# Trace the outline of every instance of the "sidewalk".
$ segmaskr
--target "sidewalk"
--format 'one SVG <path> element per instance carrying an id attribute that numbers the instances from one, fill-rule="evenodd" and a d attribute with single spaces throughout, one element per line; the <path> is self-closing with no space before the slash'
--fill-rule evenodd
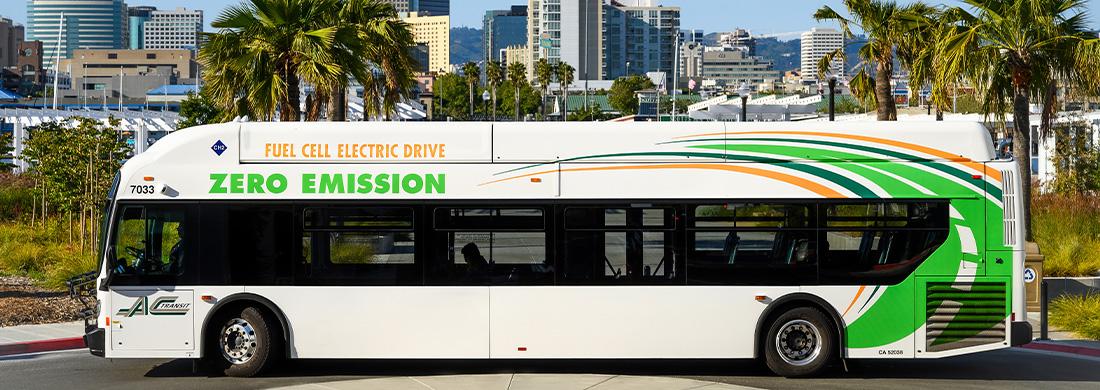
<path id="1" fill-rule="evenodd" d="M 14 326 L 10 327 L 0 327 L 0 356 L 68 349 L 78 349 L 84 347 L 83 341 L 84 327 L 83 322 L 69 322 L 65 323 Z"/>
<path id="2" fill-rule="evenodd" d="M 666 377 L 631 376 L 581 374 L 489 374 L 487 375 L 464 375 L 397 377 L 354 380 L 319 383 L 285 387 L 279 390 L 303 390 L 312 389 L 341 390 L 345 389 L 370 390 L 380 389 L 391 390 L 422 390 L 426 389 L 443 390 L 489 389 L 512 390 L 590 390 L 664 389 L 703 390 L 736 390 L 753 389 L 748 387 L 705 381 Z"/>
<path id="3" fill-rule="evenodd" d="M 1070 332 L 1063 331 L 1052 327 L 1048 329 L 1048 340 L 1037 341 L 1040 336 L 1041 318 L 1040 313 L 1034 313 L 1028 312 L 1028 320 L 1033 328 L 1033 339 L 1037 339 L 1021 348 L 1049 351 L 1096 357 L 1100 357 L 1100 341 L 1082 339 Z"/>

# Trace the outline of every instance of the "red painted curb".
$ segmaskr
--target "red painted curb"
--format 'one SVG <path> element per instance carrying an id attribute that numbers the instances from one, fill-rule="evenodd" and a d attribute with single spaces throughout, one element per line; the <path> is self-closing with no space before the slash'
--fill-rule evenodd
<path id="1" fill-rule="evenodd" d="M 1085 347 L 1081 347 L 1037 342 L 1034 342 L 1020 346 L 1023 348 L 1066 353 L 1082 355 L 1096 357 L 1100 357 L 1100 349 Z"/>
<path id="2" fill-rule="evenodd" d="M 45 340 L 7 344 L 0 345 L 0 356 L 64 350 L 85 348 L 86 346 L 82 337 L 77 337 L 73 338 L 68 338 Z"/>

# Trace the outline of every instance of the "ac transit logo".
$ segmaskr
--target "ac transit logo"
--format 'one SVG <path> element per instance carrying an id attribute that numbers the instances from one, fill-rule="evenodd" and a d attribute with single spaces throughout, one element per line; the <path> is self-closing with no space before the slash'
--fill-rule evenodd
<path id="1" fill-rule="evenodd" d="M 180 303 L 174 302 L 180 297 L 176 296 L 164 296 L 155 299 L 150 306 L 148 301 L 148 297 L 141 297 L 129 308 L 120 309 L 116 315 L 126 317 L 132 317 L 136 315 L 184 315 L 190 310 L 191 303 Z"/>

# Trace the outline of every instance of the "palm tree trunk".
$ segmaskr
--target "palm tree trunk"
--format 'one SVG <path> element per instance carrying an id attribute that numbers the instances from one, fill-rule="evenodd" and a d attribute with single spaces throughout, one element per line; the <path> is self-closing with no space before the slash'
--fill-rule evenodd
<path id="1" fill-rule="evenodd" d="M 280 108 L 280 121 L 291 121 L 295 122 L 300 120 L 300 102 L 299 79 L 294 70 L 290 69 L 285 69 L 286 73 L 283 80 L 286 80 L 287 96 Z"/>
<path id="2" fill-rule="evenodd" d="M 332 92 L 329 97 L 328 112 L 328 120 L 334 122 L 341 122 L 346 121 L 347 102 L 346 99 L 346 88 L 345 84 L 341 83 Z"/>
<path id="3" fill-rule="evenodd" d="M 520 89 L 517 82 L 517 86 L 515 88 L 514 99 L 514 103 L 515 121 L 520 121 Z"/>
<path id="4" fill-rule="evenodd" d="M 497 119 L 497 99 L 496 86 L 495 84 L 491 86 L 492 102 L 492 121 L 496 121 Z"/>
<path id="5" fill-rule="evenodd" d="M 474 91 L 473 93 L 474 85 L 471 83 L 469 83 L 468 93 L 469 97 L 469 120 L 473 120 L 474 116 Z"/>
<path id="6" fill-rule="evenodd" d="M 567 121 L 568 112 L 568 108 L 567 89 L 563 87 L 561 90 L 562 104 L 562 121 Z"/>
<path id="7" fill-rule="evenodd" d="M 882 121 L 897 121 L 897 112 L 896 105 L 893 98 L 891 82 L 893 66 L 892 61 L 879 61 L 876 68 L 875 83 L 875 93 L 878 107 L 877 112 L 877 120 Z"/>
<path id="8" fill-rule="evenodd" d="M 1025 231 L 1025 237 L 1027 241 L 1032 241 L 1031 212 L 1031 200 L 1032 196 L 1031 189 L 1031 134 L 1028 86 L 1024 85 L 1016 85 L 1014 88 L 1013 109 L 1014 118 L 1013 149 L 1014 158 L 1021 176 L 1023 212 L 1019 214 L 1022 219 Z"/>

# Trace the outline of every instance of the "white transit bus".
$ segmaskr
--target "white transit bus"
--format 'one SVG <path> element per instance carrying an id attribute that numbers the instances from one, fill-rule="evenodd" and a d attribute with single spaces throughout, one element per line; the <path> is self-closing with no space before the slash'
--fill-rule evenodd
<path id="1" fill-rule="evenodd" d="M 85 336 L 93 354 L 110 358 L 188 358 L 208 360 L 229 375 L 255 375 L 278 359 L 599 359 L 758 358 L 780 376 L 813 376 L 840 359 L 936 358 L 1009 347 L 1031 340 L 1023 301 L 1020 175 L 1011 161 L 996 161 L 988 131 L 977 123 L 482 123 L 231 123 L 190 128 L 169 135 L 121 167 L 107 202 L 101 264 L 97 276 L 98 317 Z"/>

